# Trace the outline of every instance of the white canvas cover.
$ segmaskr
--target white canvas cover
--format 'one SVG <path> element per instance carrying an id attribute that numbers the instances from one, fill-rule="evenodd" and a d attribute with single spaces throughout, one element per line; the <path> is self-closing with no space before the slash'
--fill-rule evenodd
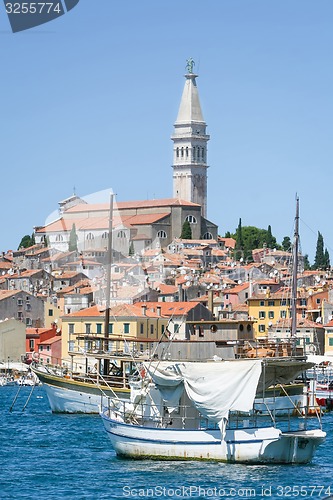
<path id="1" fill-rule="evenodd" d="M 147 364 L 146 368 L 160 391 L 167 406 L 173 407 L 177 405 L 184 387 L 188 396 L 203 416 L 214 422 L 219 423 L 224 419 L 228 418 L 229 411 L 238 411 L 247 412 L 252 409 L 258 383 L 261 372 L 261 360 L 245 360 L 213 362 L 159 362 Z"/>

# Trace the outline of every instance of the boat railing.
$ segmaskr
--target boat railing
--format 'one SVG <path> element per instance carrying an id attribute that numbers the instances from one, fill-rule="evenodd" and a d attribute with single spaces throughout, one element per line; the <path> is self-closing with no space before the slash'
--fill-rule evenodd
<path id="1" fill-rule="evenodd" d="M 141 400 L 135 403 L 126 401 L 116 400 L 110 397 L 103 397 L 101 406 L 103 412 L 110 418 L 115 418 L 127 423 L 137 424 L 141 426 L 161 428 L 194 429 L 214 430 L 219 428 L 217 424 L 205 418 L 191 405 L 179 405 L 171 410 L 166 407 L 163 403 L 155 404 Z M 253 410 L 247 413 L 243 412 L 230 412 L 227 424 L 227 429 L 236 429 L 266 427 L 273 426 L 278 428 L 284 432 L 288 432 L 321 428 L 321 422 L 322 414 L 321 409 L 317 406 L 313 406 L 297 407 L 297 409 L 287 408 L 280 410 L 278 415 L 266 405 L 266 408 L 256 409 L 255 405 Z"/>

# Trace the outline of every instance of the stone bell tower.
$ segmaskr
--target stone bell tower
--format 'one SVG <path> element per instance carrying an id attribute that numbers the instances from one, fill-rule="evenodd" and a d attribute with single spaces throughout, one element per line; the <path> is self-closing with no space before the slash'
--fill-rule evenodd
<path id="1" fill-rule="evenodd" d="M 173 197 L 199 204 L 202 206 L 201 212 L 203 217 L 207 218 L 207 143 L 210 137 L 206 133 L 206 124 L 203 117 L 200 104 L 198 90 L 196 82 L 197 75 L 193 72 L 194 63 L 193 59 L 189 59 L 186 66 L 187 72 L 185 76 L 186 79 L 177 117 L 174 127 L 174 132 L 171 138 L 174 144 L 173 165 Z"/>

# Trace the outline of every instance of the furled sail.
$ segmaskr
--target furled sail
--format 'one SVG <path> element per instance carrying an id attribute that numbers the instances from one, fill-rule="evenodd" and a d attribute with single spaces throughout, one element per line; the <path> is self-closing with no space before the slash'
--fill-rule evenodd
<path id="1" fill-rule="evenodd" d="M 254 360 L 225 361 L 217 362 L 154 362 L 147 364 L 146 368 L 160 392 L 166 405 L 174 408 L 178 403 L 184 389 L 194 405 L 204 417 L 214 422 L 219 423 L 224 419 L 228 418 L 229 411 L 249 412 L 252 408 L 261 371 L 262 360 Z"/>

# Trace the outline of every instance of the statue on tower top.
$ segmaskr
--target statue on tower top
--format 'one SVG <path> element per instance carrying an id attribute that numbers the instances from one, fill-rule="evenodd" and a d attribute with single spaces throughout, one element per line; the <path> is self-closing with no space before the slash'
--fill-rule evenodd
<path id="1" fill-rule="evenodd" d="M 189 74 L 193 74 L 193 70 L 195 65 L 195 63 L 193 59 L 194 58 L 190 58 L 186 61 L 187 65 L 186 63 L 186 69 L 188 73 Z"/>

